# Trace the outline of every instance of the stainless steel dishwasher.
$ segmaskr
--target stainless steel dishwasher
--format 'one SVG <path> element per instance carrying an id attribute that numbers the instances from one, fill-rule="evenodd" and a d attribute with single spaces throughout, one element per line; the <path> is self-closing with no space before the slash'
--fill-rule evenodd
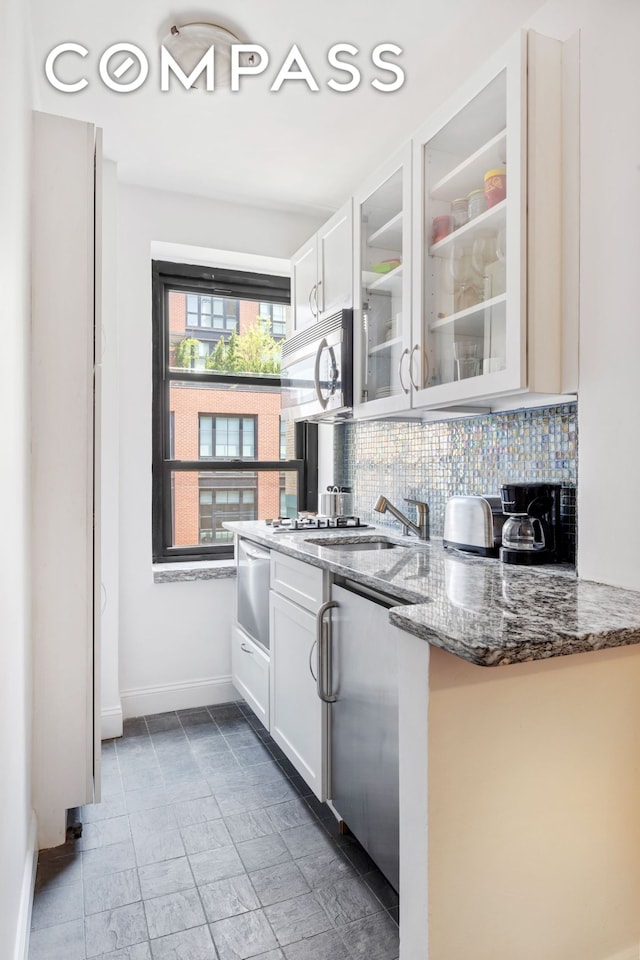
<path id="1" fill-rule="evenodd" d="M 387 610 L 401 602 L 341 578 L 331 589 L 331 601 L 319 610 L 319 663 L 318 692 L 329 704 L 329 745 L 330 794 L 332 805 L 396 890 L 399 886 L 398 654 L 395 629 L 388 621 Z"/>
<path id="2" fill-rule="evenodd" d="M 269 649 L 269 597 L 270 575 L 270 550 L 239 537 L 237 544 L 238 553 L 237 564 L 237 622 L 247 635 L 267 650 Z"/>

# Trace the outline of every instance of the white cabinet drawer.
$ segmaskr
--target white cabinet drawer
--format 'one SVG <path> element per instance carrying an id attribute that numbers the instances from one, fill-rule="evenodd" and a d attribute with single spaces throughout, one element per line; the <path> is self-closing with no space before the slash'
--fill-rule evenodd
<path id="1" fill-rule="evenodd" d="M 283 596 L 288 598 L 302 607 L 314 613 L 318 610 L 323 602 L 325 577 L 322 570 L 307 563 L 272 550 L 270 577 L 271 589 Z"/>
<path id="2" fill-rule="evenodd" d="M 270 659 L 268 655 L 248 637 L 237 625 L 233 630 L 232 641 L 232 681 L 237 690 L 241 694 L 263 724 L 269 730 L 269 681 Z"/>

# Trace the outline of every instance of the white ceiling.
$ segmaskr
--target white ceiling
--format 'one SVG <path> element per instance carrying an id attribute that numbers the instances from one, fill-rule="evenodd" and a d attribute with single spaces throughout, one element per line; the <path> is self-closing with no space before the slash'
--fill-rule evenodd
<path id="1" fill-rule="evenodd" d="M 218 3 L 206 9 L 171 0 L 31 0 L 37 107 L 46 111 L 95 122 L 104 129 L 104 154 L 117 162 L 121 181 L 192 194 L 320 214 L 336 209 L 353 190 L 354 186 L 414 130 L 425 115 L 425 105 L 439 80 L 433 66 L 456 60 L 457 47 L 468 42 L 467 31 L 487 11 L 486 0 L 337 0 L 240 0 L 228 15 L 228 4 Z M 166 94 L 159 91 L 159 45 L 170 24 L 196 21 L 218 22 L 247 42 L 261 43 L 269 52 L 272 61 L 264 75 L 245 79 L 240 92 L 172 89 Z M 124 40 L 138 45 L 150 59 L 150 74 L 144 86 L 132 94 L 111 92 L 98 78 L 98 59 L 108 46 Z M 356 91 L 339 94 L 325 86 L 330 76 L 345 80 L 327 65 L 326 55 L 330 45 L 346 41 L 358 47 L 363 80 Z M 404 49 L 399 61 L 407 74 L 403 88 L 395 93 L 380 94 L 369 85 L 372 78 L 391 79 L 370 65 L 369 52 L 381 42 L 395 42 Z M 85 60 L 71 54 L 60 60 L 59 76 L 69 81 L 85 74 L 90 86 L 75 94 L 58 92 L 45 80 L 43 64 L 52 47 L 67 41 L 82 43 L 90 51 Z M 322 89 L 314 94 L 301 82 L 288 82 L 277 94 L 268 90 L 292 43 L 297 43 Z M 512 6 L 528 10 L 539 5 L 537 0 L 509 0 Z"/>

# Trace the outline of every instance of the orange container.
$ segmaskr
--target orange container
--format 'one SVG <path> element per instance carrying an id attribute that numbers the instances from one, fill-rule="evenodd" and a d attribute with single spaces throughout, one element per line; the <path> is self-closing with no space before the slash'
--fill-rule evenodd
<path id="1" fill-rule="evenodd" d="M 448 215 L 434 217 L 432 224 L 432 241 L 434 244 L 448 235 L 451 231 L 451 217 Z"/>
<path id="2" fill-rule="evenodd" d="M 496 168 L 486 172 L 484 178 L 484 192 L 487 202 L 487 207 L 489 208 L 496 205 L 506 198 L 506 168 Z"/>

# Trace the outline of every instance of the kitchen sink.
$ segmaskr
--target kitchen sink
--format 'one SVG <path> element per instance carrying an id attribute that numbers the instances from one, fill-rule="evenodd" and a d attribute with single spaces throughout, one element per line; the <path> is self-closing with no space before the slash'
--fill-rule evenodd
<path id="1" fill-rule="evenodd" d="M 342 551 L 353 552 L 374 551 L 385 550 L 395 548 L 403 548 L 410 544 L 403 544 L 385 539 L 380 538 L 346 542 L 332 537 L 324 537 L 322 538 L 308 538 L 306 542 L 320 546 L 327 547 Z"/>

